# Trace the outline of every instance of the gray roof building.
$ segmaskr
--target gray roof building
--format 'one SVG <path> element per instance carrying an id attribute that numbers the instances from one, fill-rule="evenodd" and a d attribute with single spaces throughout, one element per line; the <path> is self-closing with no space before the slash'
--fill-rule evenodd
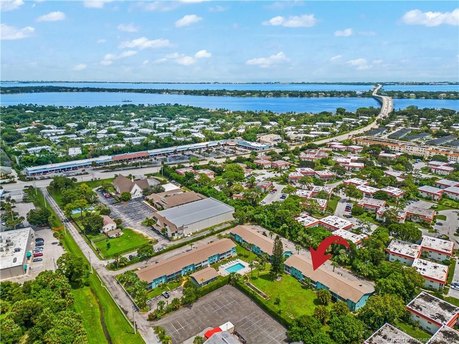
<path id="1" fill-rule="evenodd" d="M 166 230 L 169 237 L 188 235 L 194 232 L 218 225 L 225 222 L 233 221 L 234 208 L 224 203 L 212 198 L 207 198 L 154 213 L 153 216 L 157 221 L 156 228 L 162 231 Z"/>

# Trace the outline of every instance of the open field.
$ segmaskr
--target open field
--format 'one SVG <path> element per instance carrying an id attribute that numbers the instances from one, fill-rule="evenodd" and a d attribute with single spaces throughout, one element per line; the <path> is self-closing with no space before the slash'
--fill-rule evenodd
<path id="1" fill-rule="evenodd" d="M 102 256 L 105 258 L 112 258 L 118 255 L 134 251 L 150 242 L 149 238 L 129 228 L 122 229 L 123 235 L 117 238 L 109 238 L 104 235 L 87 236 L 92 240 Z"/>

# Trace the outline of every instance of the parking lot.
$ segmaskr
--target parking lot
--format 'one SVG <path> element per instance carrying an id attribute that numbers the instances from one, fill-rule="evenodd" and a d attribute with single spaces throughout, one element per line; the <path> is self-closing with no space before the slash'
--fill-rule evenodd
<path id="1" fill-rule="evenodd" d="M 123 222 L 123 226 L 135 229 L 154 239 L 158 240 L 158 245 L 160 246 L 168 243 L 169 241 L 159 234 L 155 232 L 150 228 L 141 224 L 148 216 L 148 218 L 152 217 L 153 210 L 143 202 L 141 198 L 128 201 L 129 202 L 114 203 L 112 198 L 107 199 L 102 194 L 98 192 L 99 200 L 110 207 L 111 211 L 110 216 L 114 219 L 120 218 Z"/>
<path id="2" fill-rule="evenodd" d="M 32 239 L 33 245 L 34 247 L 35 238 L 44 238 L 43 255 L 35 258 L 40 258 L 43 260 L 39 261 L 33 262 L 33 256 L 30 260 L 28 273 L 8 280 L 12 281 L 21 283 L 29 280 L 33 280 L 39 273 L 46 270 L 50 270 L 54 271 L 57 267 L 57 261 L 60 256 L 64 253 L 63 247 L 58 244 L 58 240 L 54 238 L 52 230 L 49 228 L 43 228 L 35 231 L 34 239 Z"/>
<path id="3" fill-rule="evenodd" d="M 201 298 L 189 308 L 183 308 L 154 323 L 155 326 L 159 325 L 165 328 L 167 333 L 172 337 L 173 343 L 181 343 L 185 340 L 202 332 L 206 328 L 219 326 L 228 321 L 233 323 L 237 332 L 244 337 L 247 343 L 256 344 L 266 344 L 287 343 L 286 329 L 267 314 L 245 295 L 235 288 L 231 286 L 227 285 Z"/>

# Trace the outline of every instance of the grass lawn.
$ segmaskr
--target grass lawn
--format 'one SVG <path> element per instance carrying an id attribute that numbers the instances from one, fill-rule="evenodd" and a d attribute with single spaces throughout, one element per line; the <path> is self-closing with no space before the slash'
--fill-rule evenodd
<path id="1" fill-rule="evenodd" d="M 332 196 L 328 202 L 327 206 L 327 210 L 334 214 L 335 211 L 338 203 L 340 199 L 339 197 L 335 196 Z"/>
<path id="2" fill-rule="evenodd" d="M 74 304 L 76 312 L 81 315 L 83 321 L 83 325 L 86 331 L 89 344 L 108 343 L 103 330 L 101 322 L 99 306 L 97 300 L 90 287 L 83 287 L 83 288 L 71 290 L 74 297 Z"/>
<path id="3" fill-rule="evenodd" d="M 305 288 L 301 283 L 292 276 L 284 274 L 280 281 L 273 280 L 267 269 L 258 275 L 258 271 L 254 271 L 250 282 L 269 296 L 269 300 L 265 301 L 270 307 L 279 311 L 280 310 L 283 317 L 293 319 L 301 315 L 313 315 L 316 305 L 315 303 L 316 297 L 314 290 Z M 277 298 L 279 298 L 280 302 L 277 306 L 275 303 Z"/>
<path id="4" fill-rule="evenodd" d="M 104 235 L 105 239 L 100 236 L 99 234 L 94 236 L 88 236 L 94 243 L 94 244 L 98 249 L 101 255 L 105 258 L 111 258 L 119 254 L 122 254 L 133 251 L 149 243 L 151 240 L 145 236 L 129 228 L 126 228 L 122 232 L 124 234 L 117 238 L 109 238 Z M 110 247 L 108 249 L 107 243 L 110 243 Z"/>
<path id="5" fill-rule="evenodd" d="M 93 189 L 100 186 L 111 186 L 114 179 L 115 178 L 107 178 L 109 179 L 104 179 L 87 181 L 76 183 L 78 184 L 86 183 L 84 184 L 86 184 Z"/>
<path id="6" fill-rule="evenodd" d="M 414 338 L 424 343 L 432 336 L 431 334 L 416 326 L 399 321 L 396 321 L 394 325 Z"/>
<path id="7" fill-rule="evenodd" d="M 101 306 L 101 310 L 102 314 L 101 318 L 104 322 L 113 344 L 118 344 L 130 343 L 137 344 L 145 343 L 139 334 L 134 334 L 134 330 L 124 316 L 122 312 L 118 307 L 96 274 L 92 273 L 89 277 L 89 286 L 95 298 Z M 70 234 L 64 233 L 63 241 L 66 251 L 77 257 L 80 257 L 87 261 L 81 250 L 73 239 Z M 75 304 L 76 308 L 80 307 L 82 308 L 87 306 L 84 302 L 83 305 L 79 304 Z M 77 303 L 78 299 L 74 301 Z M 89 333 L 90 329 L 87 330 Z"/>
<path id="8" fill-rule="evenodd" d="M 256 254 L 251 251 L 246 250 L 246 249 L 238 244 L 236 246 L 237 258 L 241 258 L 243 260 L 247 262 L 250 262 L 258 259 L 259 258 Z"/>
<path id="9" fill-rule="evenodd" d="M 440 200 L 437 210 L 444 210 L 440 207 L 442 206 L 446 208 L 444 209 L 451 209 L 451 208 L 455 209 L 459 209 L 459 202 L 454 200 L 443 198 L 445 199 Z"/>
<path id="10" fill-rule="evenodd" d="M 443 221 L 447 219 L 446 215 L 437 215 L 436 218 L 438 220 L 443 220 Z"/>

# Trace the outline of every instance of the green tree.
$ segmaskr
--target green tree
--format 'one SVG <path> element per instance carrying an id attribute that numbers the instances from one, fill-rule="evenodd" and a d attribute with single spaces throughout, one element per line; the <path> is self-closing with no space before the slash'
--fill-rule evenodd
<path id="1" fill-rule="evenodd" d="M 380 328 L 385 323 L 392 323 L 401 317 L 402 317 L 405 312 L 405 306 L 403 300 L 397 295 L 386 294 L 382 295 L 375 295 L 370 298 L 359 313 L 358 317 L 369 327 L 373 330 Z"/>
<path id="2" fill-rule="evenodd" d="M 137 250 L 137 254 L 141 259 L 146 258 L 152 257 L 154 254 L 154 249 L 152 244 L 148 244 L 141 247 Z"/>
<path id="3" fill-rule="evenodd" d="M 327 307 L 323 305 L 320 305 L 316 307 L 314 311 L 314 317 L 322 324 L 326 324 L 330 316 L 330 313 Z"/>
<path id="4" fill-rule="evenodd" d="M 193 344 L 203 344 L 204 342 L 204 341 L 203 337 L 199 336 L 196 336 L 193 341 Z"/>
<path id="5" fill-rule="evenodd" d="M 346 303 L 342 301 L 336 301 L 332 306 L 331 315 L 332 313 L 335 317 L 336 316 L 346 315 L 350 313 L 349 309 Z"/>
<path id="6" fill-rule="evenodd" d="M 376 281 L 375 289 L 378 294 L 388 294 L 399 295 L 406 304 L 408 302 L 416 296 L 423 285 L 424 281 L 422 277 L 414 268 L 401 266 L 399 263 L 391 263 L 387 267 L 390 269 L 387 275 L 377 280 Z M 383 265 L 380 267 L 384 267 L 387 265 Z"/>
<path id="7" fill-rule="evenodd" d="M 314 317 L 303 315 L 294 320 L 292 326 L 288 329 L 287 334 L 290 342 L 298 342 L 302 341 L 305 342 L 313 338 L 315 334 L 321 331 L 322 324 Z"/>
<path id="8" fill-rule="evenodd" d="M 283 249 L 283 245 L 279 235 L 277 235 L 274 241 L 273 250 L 271 260 L 271 272 L 276 276 L 277 276 L 283 272 L 283 263 L 284 259 L 283 254 L 284 253 Z"/>
<path id="9" fill-rule="evenodd" d="M 122 192 L 120 196 L 120 200 L 124 202 L 130 201 L 132 197 L 132 195 L 128 192 Z"/>
<path id="10" fill-rule="evenodd" d="M 84 283 L 89 273 L 88 268 L 84 261 L 82 257 L 75 257 L 68 253 L 66 253 L 59 257 L 57 261 L 58 270 L 65 276 L 66 276 L 71 284 L 76 287 L 81 287 Z"/>
<path id="11" fill-rule="evenodd" d="M 321 305 L 327 306 L 331 301 L 331 293 L 327 290 L 325 289 L 321 289 L 316 292 L 316 293 L 318 301 Z"/>
<path id="12" fill-rule="evenodd" d="M 100 216 L 96 214 L 92 214 L 85 216 L 81 221 L 84 228 L 87 232 L 94 233 L 99 233 L 103 226 L 103 218 Z"/>
<path id="13" fill-rule="evenodd" d="M 49 224 L 48 219 L 51 214 L 51 212 L 46 208 L 39 208 L 37 209 L 33 209 L 28 212 L 27 216 L 27 220 L 31 225 L 40 226 L 44 226 Z"/>
<path id="14" fill-rule="evenodd" d="M 20 339 L 23 333 L 22 329 L 19 325 L 15 323 L 13 319 L 7 317 L 1 320 L 0 323 L 0 327 L 1 339 L 2 343 L 7 344 L 15 344 L 20 342 Z"/>
<path id="15" fill-rule="evenodd" d="M 332 316 L 329 322 L 330 332 L 330 337 L 338 343 L 343 344 L 353 344 L 362 343 L 364 338 L 364 327 L 363 323 L 352 315 L 348 315 L 336 316 Z"/>

